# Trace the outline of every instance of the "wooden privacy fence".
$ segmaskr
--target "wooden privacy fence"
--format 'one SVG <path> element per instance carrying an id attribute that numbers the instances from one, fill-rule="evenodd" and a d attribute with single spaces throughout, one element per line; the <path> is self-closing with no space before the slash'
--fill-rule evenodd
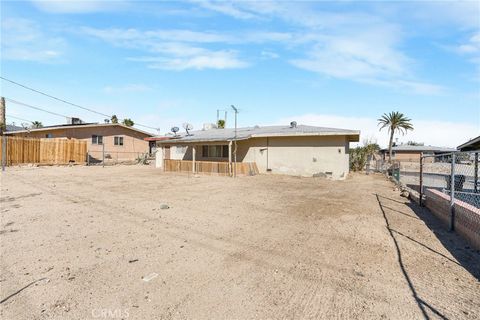
<path id="1" fill-rule="evenodd" d="M 226 162 L 202 161 L 195 161 L 195 173 L 199 173 L 211 175 L 216 175 L 227 176 L 231 175 L 231 170 L 235 164 Z M 178 160 L 164 159 L 164 171 L 169 172 L 184 172 L 193 173 L 193 161 L 183 160 Z M 236 163 L 236 169 L 237 175 L 254 175 L 259 173 L 257 166 L 255 162 L 243 162 L 239 163 Z"/>
<path id="2" fill-rule="evenodd" d="M 6 136 L 6 149 L 3 145 L 4 141 L 4 137 L 0 137 L 0 148 L 3 160 L 5 156 L 7 166 L 13 165 L 30 163 L 35 164 L 66 164 L 73 163 L 82 164 L 86 163 L 87 151 L 87 142 L 82 140 L 73 139 L 51 138 L 34 138 L 14 137 Z M 6 152 L 4 155 L 4 148 Z"/>

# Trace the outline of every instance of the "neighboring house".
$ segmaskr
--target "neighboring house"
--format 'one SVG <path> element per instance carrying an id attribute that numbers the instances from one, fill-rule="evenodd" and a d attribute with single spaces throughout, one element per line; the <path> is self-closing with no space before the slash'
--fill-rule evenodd
<path id="1" fill-rule="evenodd" d="M 24 128 L 22 127 L 18 127 L 20 126 L 6 124 L 6 128 L 5 128 L 6 130 L 4 131 L 9 132 L 24 130 Z"/>
<path id="2" fill-rule="evenodd" d="M 480 150 L 480 136 L 470 140 L 459 146 L 456 148 L 460 151 L 473 151 Z"/>
<path id="3" fill-rule="evenodd" d="M 392 146 L 392 160 L 396 160 L 402 162 L 419 162 L 421 155 L 437 155 L 446 153 L 450 153 L 456 151 L 456 149 L 431 146 L 404 145 L 403 145 Z M 383 155 L 383 160 L 388 161 L 389 159 L 389 149 L 387 148 L 380 151 Z M 429 157 L 425 158 L 425 162 L 434 162 L 436 158 L 437 160 L 440 158 Z"/>
<path id="4" fill-rule="evenodd" d="M 293 123 L 289 126 L 261 126 L 238 128 L 236 133 L 234 128 L 200 130 L 170 138 L 158 137 L 157 146 L 157 167 L 163 167 L 165 159 L 173 159 L 195 161 L 234 162 L 235 139 L 237 142 L 237 162 L 255 162 L 259 171 L 302 176 L 323 175 L 338 179 L 344 179 L 349 172 L 349 142 L 359 142 L 360 131 L 298 125 Z"/>
<path id="5" fill-rule="evenodd" d="M 81 124 L 71 124 L 50 126 L 34 129 L 22 130 L 6 132 L 7 135 L 15 136 L 41 138 L 71 138 L 87 140 L 87 150 L 90 157 L 90 161 L 96 162 L 101 160 L 103 156 L 103 149 L 105 152 L 105 159 L 113 161 L 126 161 L 133 160 L 146 153 L 150 153 L 150 143 L 144 139 L 154 135 L 138 129 L 120 124 L 104 123 L 106 124 L 88 123 Z"/>

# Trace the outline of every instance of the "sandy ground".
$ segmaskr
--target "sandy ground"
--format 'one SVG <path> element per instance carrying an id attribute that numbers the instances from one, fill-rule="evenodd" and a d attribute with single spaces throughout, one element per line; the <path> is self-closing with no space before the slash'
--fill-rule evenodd
<path id="1" fill-rule="evenodd" d="M 454 234 L 445 231 L 428 212 L 409 203 L 380 175 L 354 175 L 345 181 L 263 175 L 239 178 L 181 176 L 163 173 L 150 167 L 132 166 L 110 167 L 66 167 L 10 168 L 1 177 L 1 239 L 0 310 L 2 319 L 352 319 L 480 319 L 480 255 Z M 170 209 L 161 209 L 161 204 L 168 204 Z"/>

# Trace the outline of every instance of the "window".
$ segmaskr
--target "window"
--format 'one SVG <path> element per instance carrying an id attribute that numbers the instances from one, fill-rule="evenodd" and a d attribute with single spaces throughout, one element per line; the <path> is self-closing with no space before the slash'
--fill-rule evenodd
<path id="1" fill-rule="evenodd" d="M 123 146 L 123 137 L 121 137 L 115 136 L 114 139 L 114 145 L 119 146 Z"/>
<path id="2" fill-rule="evenodd" d="M 186 153 L 187 147 L 185 146 L 176 146 L 175 151 L 176 149 L 176 154 L 180 155 L 184 155 Z"/>
<path id="3" fill-rule="evenodd" d="M 46 138 L 51 138 L 54 136 L 50 133 L 48 133 L 47 135 L 46 133 Z"/>
<path id="4" fill-rule="evenodd" d="M 92 144 L 96 144 L 101 145 L 103 144 L 103 136 L 93 135 L 92 136 Z"/>
<path id="5" fill-rule="evenodd" d="M 202 157 L 207 158 L 227 158 L 228 156 L 228 146 L 226 145 L 206 145 L 202 146 Z"/>

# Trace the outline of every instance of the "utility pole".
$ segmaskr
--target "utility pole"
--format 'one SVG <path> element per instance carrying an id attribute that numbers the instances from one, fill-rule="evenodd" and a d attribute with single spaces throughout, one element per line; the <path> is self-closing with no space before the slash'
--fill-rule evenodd
<path id="1" fill-rule="evenodd" d="M 5 108 L 6 110 L 5 102 L 5 98 L 1 96 L 0 101 L 0 135 L 2 140 L 1 155 L 1 160 L 2 172 L 5 171 L 6 162 L 7 142 L 7 137 L 3 134 L 6 130 L 6 115 Z"/>
<path id="2" fill-rule="evenodd" d="M 234 156 L 234 177 L 236 177 L 237 163 L 237 119 L 238 109 L 233 105 L 231 105 L 231 108 L 234 110 L 235 114 L 235 121 L 234 140 L 234 150 L 233 152 Z"/>
<path id="3" fill-rule="evenodd" d="M 3 97 L 1 97 L 0 102 L 0 135 L 3 135 L 4 131 L 6 131 L 6 111 L 5 98 Z"/>

